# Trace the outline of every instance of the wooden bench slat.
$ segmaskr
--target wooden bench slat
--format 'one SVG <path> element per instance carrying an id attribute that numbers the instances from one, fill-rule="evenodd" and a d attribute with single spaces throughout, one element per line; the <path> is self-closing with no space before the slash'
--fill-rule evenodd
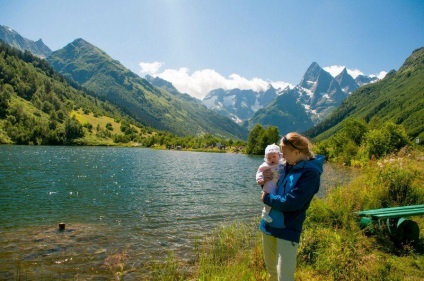
<path id="1" fill-rule="evenodd" d="M 376 212 L 361 212 L 361 214 L 367 215 L 371 215 L 388 214 L 405 213 L 405 212 L 409 213 L 414 212 L 420 213 L 424 212 L 424 208 L 417 208 L 413 209 L 397 210 L 384 210 Z"/>
<path id="2" fill-rule="evenodd" d="M 363 216 L 370 216 L 376 218 L 396 218 L 404 216 L 408 216 L 423 215 L 424 213 L 424 205 L 409 205 L 411 206 L 406 206 L 396 207 L 377 209 L 367 210 L 357 212 L 358 215 Z"/>
<path id="3" fill-rule="evenodd" d="M 409 212 L 405 212 L 389 213 L 383 214 L 385 213 L 379 214 L 370 215 L 371 217 L 380 218 L 394 218 L 405 217 L 423 215 L 424 213 L 424 211 L 419 212 L 413 211 Z"/>

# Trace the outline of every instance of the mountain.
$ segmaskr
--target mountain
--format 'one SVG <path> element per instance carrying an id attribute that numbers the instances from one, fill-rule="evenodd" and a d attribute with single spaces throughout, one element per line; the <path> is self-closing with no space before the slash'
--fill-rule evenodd
<path id="1" fill-rule="evenodd" d="M 24 52 L 25 50 L 29 51 L 33 54 L 41 58 L 45 58 L 49 56 L 52 52 L 43 42 L 41 39 L 34 41 L 25 38 L 12 29 L 6 26 L 0 25 L 0 40 L 13 47 Z"/>
<path id="2" fill-rule="evenodd" d="M 307 114 L 304 107 L 297 99 L 297 95 L 298 93 L 296 89 L 291 90 L 287 89 L 285 93 L 282 94 L 272 101 L 268 107 L 258 110 L 248 122 L 248 127 L 250 128 L 259 123 L 264 126 L 276 126 L 280 134 L 285 134 L 292 131 L 303 131 L 310 128 L 314 125 L 311 119 Z"/>
<path id="3" fill-rule="evenodd" d="M 315 127 L 306 132 L 309 136 L 317 139 L 317 140 L 326 138 L 338 130 L 340 122 L 347 118 L 352 118 L 363 119 L 368 122 L 375 117 L 382 122 L 390 121 L 404 126 L 408 134 L 412 138 L 419 137 L 424 139 L 424 47 L 414 51 L 406 60 L 398 71 L 392 71 L 387 74 L 385 78 L 377 82 L 363 86 L 343 101 L 340 106 Z"/>
<path id="4" fill-rule="evenodd" d="M 216 89 L 209 92 L 202 101 L 205 106 L 220 113 L 221 114 L 230 118 L 236 123 L 240 123 L 251 118 L 257 110 L 268 106 L 278 95 L 277 90 L 270 85 L 266 91 L 259 91 L 235 89 L 228 90 L 220 89 Z"/>
<path id="5" fill-rule="evenodd" d="M 355 82 L 360 86 L 361 86 L 378 81 L 379 79 L 376 77 L 371 77 L 363 75 L 359 75 L 355 78 Z"/>
<path id="6" fill-rule="evenodd" d="M 307 70 L 297 88 L 299 89 L 298 94 L 300 101 L 308 110 L 310 114 L 319 116 L 315 119 L 319 120 L 328 114 L 329 110 L 332 110 L 338 106 L 348 95 L 348 94 L 344 92 L 335 78 L 329 73 L 323 69 L 314 61 Z"/>
<path id="7" fill-rule="evenodd" d="M 291 122 L 297 126 L 296 130 L 300 131 L 308 129 L 322 120 L 336 108 L 340 103 L 361 86 L 379 80 L 376 78 L 372 78 L 362 75 L 358 76 L 356 81 L 348 72 L 346 68 L 338 75 L 334 77 L 328 72 L 323 69 L 314 61 L 308 68 L 298 85 L 293 88 L 288 87 L 284 89 L 275 89 L 270 85 L 267 91 L 261 92 L 257 92 L 250 90 L 233 89 L 229 90 L 218 89 L 210 91 L 202 101 L 207 107 L 218 112 L 223 115 L 229 117 L 236 122 L 250 129 L 257 123 L 264 125 L 276 124 L 280 131 L 285 131 L 287 126 L 277 125 L 282 123 L 271 121 L 268 116 L 273 116 L 278 119 L 290 117 Z M 283 100 L 296 107 L 284 106 L 282 102 Z M 288 95 L 277 101 L 282 95 Z M 298 106 L 303 106 L 303 112 Z"/>
<path id="8" fill-rule="evenodd" d="M 60 50 L 53 52 L 47 59 L 56 70 L 67 78 L 73 80 L 94 93 L 99 99 L 108 101 L 114 104 L 140 123 L 157 129 L 171 132 L 181 136 L 210 134 L 226 138 L 247 139 L 248 130 L 239 126 L 230 120 L 210 110 L 200 104 L 182 99 L 179 97 L 153 85 L 124 67 L 119 61 L 114 60 L 103 51 L 82 39 L 77 39 Z"/>
<path id="9" fill-rule="evenodd" d="M 339 84 L 341 88 L 344 93 L 350 94 L 356 90 L 358 87 L 359 89 L 359 85 L 351 75 L 349 74 L 348 73 L 346 68 L 344 68 L 342 72 L 335 77 L 335 79 Z"/>
<path id="10" fill-rule="evenodd" d="M 329 73 L 323 69 L 314 61 L 308 68 L 298 85 L 292 89 L 287 88 L 280 92 L 276 100 L 266 107 L 255 113 L 253 117 L 247 122 L 247 127 L 251 129 L 254 125 L 258 123 L 263 125 L 267 124 L 277 126 L 280 132 L 288 132 L 291 130 L 302 132 L 312 127 L 326 116 L 338 106 L 349 94 L 348 90 L 352 87 L 357 87 L 352 77 L 344 70 L 338 77 L 339 81 L 344 84 L 346 92 L 344 92 L 338 81 Z M 272 121 L 269 116 L 271 117 L 279 121 Z"/>

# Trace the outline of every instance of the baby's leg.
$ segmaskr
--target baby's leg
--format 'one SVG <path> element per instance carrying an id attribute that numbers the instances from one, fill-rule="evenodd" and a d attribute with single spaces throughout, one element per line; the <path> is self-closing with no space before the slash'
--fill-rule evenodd
<path id="1" fill-rule="evenodd" d="M 273 181 L 268 181 L 266 182 L 265 183 L 263 189 L 266 193 L 275 194 L 276 194 L 277 187 L 275 182 Z"/>
<path id="2" fill-rule="evenodd" d="M 271 209 L 271 207 L 267 205 L 265 205 L 262 211 L 262 216 L 266 222 L 271 223 L 273 221 L 270 215 L 269 214 L 269 213 Z"/>
<path id="3" fill-rule="evenodd" d="M 265 214 L 269 215 L 268 214 L 270 213 L 271 209 L 271 207 L 265 204 L 264 210 Z"/>

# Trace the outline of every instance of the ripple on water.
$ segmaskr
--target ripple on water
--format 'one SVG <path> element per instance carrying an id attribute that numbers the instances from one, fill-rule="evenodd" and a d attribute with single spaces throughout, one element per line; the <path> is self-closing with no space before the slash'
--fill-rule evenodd
<path id="1" fill-rule="evenodd" d="M 244 155 L 193 153 L 144 149 L 69 147 L 35 147 L 9 146 L 0 148 L 0 165 L 2 169 L 0 177 L 0 249 L 0 280 L 14 280 L 19 273 L 22 280 L 59 279 L 100 279 L 109 280 L 120 263 L 137 269 L 129 274 L 134 280 L 140 280 L 137 275 L 148 272 L 152 260 L 165 260 L 168 251 L 175 251 L 178 256 L 188 260 L 192 259 L 196 242 L 222 223 L 245 220 L 249 222 L 258 217 L 263 206 L 259 199 L 260 191 L 254 180 L 257 167 L 263 161 L 263 157 L 248 157 Z M 338 170 L 328 170 L 333 180 L 331 184 L 339 182 Z M 66 231 L 59 232 L 58 221 L 66 221 Z"/>
<path id="2" fill-rule="evenodd" d="M 132 264 L 146 262 L 153 258 L 164 254 L 163 248 L 176 249 L 188 242 L 176 236 L 171 235 L 168 241 L 157 240 L 155 244 L 149 239 L 144 239 L 141 229 L 133 239 L 122 242 L 120 234 L 103 225 L 93 224 L 68 224 L 63 232 L 52 226 L 38 226 L 22 228 L 15 231 L 0 231 L 0 246 L 3 250 L 0 254 L 0 280 L 11 275 L 10 271 L 15 272 L 19 271 L 20 276 L 24 276 L 30 279 L 51 276 L 78 276 L 82 279 L 95 276 L 108 276 L 110 270 L 106 261 L 109 257 L 119 255 L 126 255 L 126 264 Z M 152 251 L 152 246 L 157 249 Z M 96 270 L 89 269 L 94 267 Z"/>

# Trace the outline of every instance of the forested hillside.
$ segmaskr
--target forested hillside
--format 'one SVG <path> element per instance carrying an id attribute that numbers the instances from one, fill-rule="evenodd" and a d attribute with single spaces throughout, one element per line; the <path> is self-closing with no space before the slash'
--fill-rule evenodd
<path id="1" fill-rule="evenodd" d="M 350 118 L 361 119 L 369 122 L 374 119 L 379 119 L 379 122 L 385 122 L 390 121 L 398 125 L 402 125 L 411 139 L 418 137 L 424 140 L 424 47 L 414 51 L 398 71 L 392 71 L 381 81 L 361 87 L 349 97 L 343 101 L 339 107 L 322 122 L 312 129 L 307 132 L 309 136 L 319 140 L 325 139 L 332 135 L 340 129 L 341 121 Z"/>
<path id="2" fill-rule="evenodd" d="M 71 144 L 74 140 L 84 136 L 83 124 L 79 123 L 71 114 L 72 110 L 80 109 L 84 112 L 90 112 L 98 117 L 106 115 L 116 119 L 123 119 L 123 114 L 114 106 L 90 96 L 87 91 L 76 85 L 71 86 L 64 78 L 57 74 L 54 70 L 46 61 L 34 56 L 28 52 L 24 53 L 0 42 L 0 143 L 33 144 Z M 98 134 L 107 128 L 98 128 Z"/>
<path id="3" fill-rule="evenodd" d="M 158 130 L 141 124 L 127 115 L 123 111 L 107 101 L 102 101 L 92 93 L 75 82 L 69 82 L 59 74 L 44 60 L 34 56 L 29 52 L 24 53 L 0 42 L 0 144 L 32 144 L 55 145 L 71 144 L 88 145 L 129 145 L 171 147 L 180 146 L 187 149 L 195 149 L 216 148 L 217 143 L 228 147 L 235 143 L 238 147 L 243 144 L 239 140 L 225 139 L 208 134 L 196 137 L 195 136 L 179 137 L 172 133 Z"/>

